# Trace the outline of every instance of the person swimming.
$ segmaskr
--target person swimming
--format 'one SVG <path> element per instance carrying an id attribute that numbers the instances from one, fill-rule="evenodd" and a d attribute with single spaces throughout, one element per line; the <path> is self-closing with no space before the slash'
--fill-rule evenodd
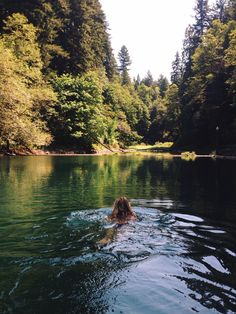
<path id="1" fill-rule="evenodd" d="M 111 215 L 108 216 L 108 220 L 114 220 L 118 222 L 119 223 L 127 223 L 129 219 L 130 220 L 134 220 L 136 219 L 136 215 L 133 211 L 131 207 L 130 203 L 126 197 L 121 197 L 117 199 L 116 199 L 114 203 L 113 208 Z"/>
<path id="2" fill-rule="evenodd" d="M 137 218 L 136 214 L 134 212 L 131 207 L 130 203 L 126 197 L 121 197 L 117 199 L 116 199 L 114 203 L 113 208 L 111 215 L 107 216 L 107 220 L 109 221 L 116 222 L 116 225 L 111 228 L 107 229 L 105 237 L 98 242 L 101 246 L 107 244 L 112 241 L 116 233 L 117 227 L 128 223 L 129 220 L 136 220 Z"/>

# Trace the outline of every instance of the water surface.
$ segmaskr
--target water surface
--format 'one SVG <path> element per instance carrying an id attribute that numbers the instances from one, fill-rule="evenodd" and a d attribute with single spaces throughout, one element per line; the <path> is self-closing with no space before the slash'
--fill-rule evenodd
<path id="1" fill-rule="evenodd" d="M 125 155 L 127 156 L 29 157 L 8 157 L 0 159 L 0 313 L 184 313 L 236 313 L 236 162 L 231 160 L 213 160 L 206 158 L 200 158 L 195 161 L 183 161 L 179 158 L 163 159 L 155 155 Z M 106 221 L 105 216 L 110 213 L 112 204 L 116 197 L 122 195 L 128 196 L 138 217 L 138 221 L 119 227 Z M 99 240 L 108 235 L 111 240 L 105 247 L 98 244 Z"/>

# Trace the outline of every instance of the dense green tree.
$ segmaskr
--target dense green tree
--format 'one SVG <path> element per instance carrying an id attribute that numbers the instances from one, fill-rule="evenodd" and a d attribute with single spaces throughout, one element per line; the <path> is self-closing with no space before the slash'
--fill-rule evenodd
<path id="1" fill-rule="evenodd" d="M 108 84 L 104 94 L 105 98 L 105 102 L 111 106 L 112 110 L 117 118 L 118 126 L 118 131 L 120 135 L 120 140 L 125 138 L 125 142 L 131 144 L 133 140 L 136 142 L 142 139 L 140 137 L 145 137 L 148 131 L 149 123 L 150 125 L 149 116 L 149 111 L 145 103 L 141 100 L 134 87 L 130 85 L 121 85 L 118 81 Z"/>
<path id="2" fill-rule="evenodd" d="M 229 32 L 229 44 L 226 50 L 225 49 L 225 54 L 224 59 L 226 68 L 228 72 L 228 78 L 227 82 L 230 86 L 230 90 L 229 93 L 231 94 L 233 101 L 234 107 L 236 104 L 236 21 L 231 21 L 233 22 L 229 22 L 228 26 Z"/>
<path id="3" fill-rule="evenodd" d="M 158 104 L 152 106 L 150 109 L 151 122 L 148 134 L 148 142 L 151 144 L 155 144 L 156 142 L 160 142 L 166 140 L 165 133 L 166 128 L 165 125 L 165 120 L 167 109 L 166 104 L 162 98 L 158 103 Z"/>
<path id="4" fill-rule="evenodd" d="M 188 88 L 189 78 L 193 75 L 192 70 L 192 57 L 196 49 L 200 43 L 202 35 L 210 25 L 210 19 L 211 21 L 210 13 L 210 9 L 208 4 L 208 0 L 196 0 L 196 4 L 194 9 L 195 15 L 195 22 L 187 27 L 185 33 L 185 38 L 183 43 L 182 60 L 182 64 L 183 80 L 181 88 L 180 93 L 184 94 L 184 90 Z M 186 103 L 189 100 L 185 100 Z"/>
<path id="5" fill-rule="evenodd" d="M 182 110 L 182 126 L 181 137 L 182 143 L 189 145 L 193 144 L 201 146 L 215 147 L 216 129 L 220 128 L 219 144 L 233 142 L 233 138 L 235 133 L 234 120 L 234 109 L 232 105 L 233 99 L 234 87 L 229 88 L 229 85 L 234 86 L 234 58 L 232 56 L 235 52 L 233 36 L 234 37 L 235 22 L 223 23 L 218 20 L 214 20 L 212 25 L 203 35 L 200 43 L 192 57 L 192 76 L 189 80 L 188 87 L 185 91 L 185 100 L 188 99 Z M 227 54 L 232 50 L 232 54 Z"/>
<path id="6" fill-rule="evenodd" d="M 27 0 L 12 1 L 2 0 L 0 3 L 0 15 L 2 15 L 1 22 L 5 19 L 10 15 L 14 13 L 21 13 L 25 15 L 32 24 L 37 27 L 37 37 L 39 45 L 41 50 L 42 60 L 44 68 L 44 72 L 51 72 L 49 69 L 58 70 L 58 62 L 62 59 L 63 61 L 59 63 L 59 64 L 63 64 L 65 57 L 68 57 L 68 54 L 63 48 L 58 41 L 58 37 L 60 33 L 64 33 L 60 30 L 62 30 L 64 26 L 64 22 L 61 16 L 60 11 L 62 11 L 63 1 L 59 0 L 37 0 L 33 1 Z M 63 15 L 64 20 L 66 15 Z"/>
<path id="7" fill-rule="evenodd" d="M 56 2 L 52 3 L 44 1 L 41 1 L 40 6 L 36 7 L 35 10 L 31 13 L 33 22 L 37 25 L 38 31 L 38 40 L 41 52 L 44 72 L 48 74 L 53 71 L 62 72 L 57 68 L 58 60 L 61 60 L 63 62 L 68 59 L 69 55 L 62 47 L 58 40 L 59 35 L 61 30 L 64 26 L 63 18 L 60 18 L 58 13 L 59 9 L 56 5 Z"/>
<path id="8" fill-rule="evenodd" d="M 120 50 L 118 54 L 118 58 L 120 63 L 118 69 L 120 73 L 121 77 L 121 81 L 123 85 L 125 85 L 130 84 L 129 69 L 130 64 L 131 66 L 131 61 L 127 47 L 124 45 L 123 45 Z"/>
<path id="9" fill-rule="evenodd" d="M 190 78 L 192 74 L 192 55 L 193 55 L 196 48 L 195 38 L 194 27 L 191 25 L 190 25 L 186 28 L 185 33 L 185 37 L 183 42 L 182 57 L 182 62 L 183 80 L 182 84 L 183 84 L 182 88 L 184 89 L 186 88 L 186 84 L 188 80 L 189 76 Z"/>
<path id="10" fill-rule="evenodd" d="M 175 59 L 172 64 L 171 81 L 173 84 L 180 85 L 182 77 L 182 64 L 181 59 L 179 55 L 179 52 L 176 52 Z"/>
<path id="11" fill-rule="evenodd" d="M 139 73 L 136 78 L 133 79 L 134 89 L 135 87 L 136 91 L 141 83 L 141 79 Z"/>
<path id="12" fill-rule="evenodd" d="M 37 42 L 36 29 L 32 24 L 28 22 L 27 18 L 23 15 L 19 13 L 14 13 L 13 15 L 8 17 L 5 22 L 4 31 L 2 38 L 5 46 L 11 50 L 13 54 L 16 58 L 19 64 L 18 67 L 18 74 L 21 75 L 22 79 L 26 85 L 30 88 L 30 92 L 34 99 L 34 106 L 35 112 L 39 112 L 43 113 L 47 112 L 48 106 L 50 102 L 51 96 L 54 100 L 54 96 L 50 86 L 44 80 L 42 71 L 43 67 L 43 63 L 41 57 L 40 50 L 39 46 Z"/>
<path id="13" fill-rule="evenodd" d="M 180 131 L 180 111 L 181 107 L 178 86 L 175 84 L 171 84 L 166 92 L 164 101 L 167 109 L 166 111 L 166 115 L 164 119 L 165 123 L 165 139 L 168 139 L 168 141 L 174 141 L 174 142 L 178 139 Z"/>
<path id="14" fill-rule="evenodd" d="M 158 87 L 154 85 L 155 86 L 148 86 L 143 83 L 139 85 L 137 89 L 137 92 L 139 96 L 145 105 L 149 108 L 155 103 L 156 103 L 158 98 L 160 95 L 159 89 Z"/>
<path id="15" fill-rule="evenodd" d="M 194 9 L 195 11 L 195 21 L 194 25 L 196 45 L 198 42 L 201 38 L 201 37 L 210 24 L 210 9 L 208 4 L 208 0 L 196 0 L 196 4 Z"/>
<path id="16" fill-rule="evenodd" d="M 105 116 L 105 112 L 106 108 L 103 106 L 102 87 L 99 82 L 98 73 L 88 73 L 81 76 L 76 76 L 74 77 L 68 74 L 57 78 L 57 79 L 54 83 L 54 87 L 58 95 L 58 101 L 55 107 L 55 112 L 51 121 L 51 127 L 53 131 L 53 134 L 58 142 L 62 142 L 64 144 L 78 143 L 78 139 L 82 139 L 82 143 L 90 147 L 97 142 L 102 142 L 106 140 L 106 135 L 108 131 L 109 123 L 112 124 L 112 120 Z"/>
<path id="17" fill-rule="evenodd" d="M 28 23 L 26 17 L 20 14 L 14 14 L 6 19 L 5 34 L 0 39 L 0 122 L 0 145 L 9 149 L 17 147 L 31 148 L 48 144 L 51 140 L 51 136 L 47 131 L 45 122 L 43 122 L 41 114 L 55 98 L 55 96 L 49 86 L 44 83 L 42 79 L 42 62 L 40 58 L 40 52 L 36 42 L 36 30 L 33 25 Z"/>
<path id="18" fill-rule="evenodd" d="M 168 88 L 169 84 L 168 79 L 161 74 L 158 79 L 157 84 L 158 85 L 161 97 L 164 97 L 165 95 L 165 93 Z"/>
<path id="19" fill-rule="evenodd" d="M 47 74 L 55 71 L 60 74 L 67 72 L 76 74 L 83 73 L 87 71 L 105 67 L 108 77 L 111 78 L 116 74 L 116 62 L 112 50 L 109 36 L 107 32 L 107 24 L 100 4 L 98 0 L 39 0 L 32 1 L 28 0 L 11 1 L 4 0 L 0 5 L 2 18 L 6 18 L 10 14 L 16 12 L 23 13 L 38 29 L 38 39 L 44 66 L 44 70 Z"/>
<path id="20" fill-rule="evenodd" d="M 6 47 L 10 48 L 14 54 L 24 67 L 20 70 L 24 76 L 27 83 L 29 84 L 33 84 L 38 81 L 41 80 L 42 76 L 41 70 L 43 65 L 42 63 L 40 51 L 39 46 L 37 42 L 36 32 L 36 28 L 31 24 L 29 24 L 27 18 L 23 15 L 19 13 L 14 13 L 13 15 L 8 17 L 5 21 L 4 31 L 4 35 L 2 37 Z"/>
<path id="21" fill-rule="evenodd" d="M 228 4 L 226 8 L 226 17 L 227 21 L 234 20 L 236 20 L 236 1 L 234 0 L 228 0 Z"/>
<path id="22" fill-rule="evenodd" d="M 115 72 L 115 61 L 110 44 L 110 40 L 107 31 L 107 24 L 100 4 L 98 0 L 71 0 L 68 15 L 68 21 L 65 29 L 65 33 L 63 39 L 63 43 L 70 56 L 67 65 L 67 71 L 74 74 L 85 73 L 88 71 L 105 67 L 109 77 L 113 76 Z"/>
<path id="23" fill-rule="evenodd" d="M 150 70 L 149 69 L 146 75 L 142 81 L 142 83 L 149 87 L 150 87 L 154 84 L 154 80 Z"/>
<path id="24" fill-rule="evenodd" d="M 215 19 L 219 19 L 223 24 L 226 20 L 226 8 L 228 1 L 229 0 L 216 0 L 216 2 L 213 7 L 212 12 L 213 10 L 212 18 Z"/>
<path id="25" fill-rule="evenodd" d="M 117 63 L 115 58 L 113 52 L 111 45 L 111 43 L 109 37 L 106 38 L 104 46 L 105 48 L 105 54 L 104 65 L 106 72 L 107 77 L 111 80 L 115 78 L 118 74 L 117 69 Z"/>

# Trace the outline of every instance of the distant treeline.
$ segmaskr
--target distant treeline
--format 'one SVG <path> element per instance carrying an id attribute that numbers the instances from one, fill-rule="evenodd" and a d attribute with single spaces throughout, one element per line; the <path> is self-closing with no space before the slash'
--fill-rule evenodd
<path id="1" fill-rule="evenodd" d="M 171 83 L 162 75 L 156 81 L 149 70 L 146 77 L 130 79 L 129 70 L 131 62 L 128 50 L 125 46 L 121 47 L 118 57 L 118 65 L 112 49 L 106 19 L 98 0 L 0 0 L 0 147 L 4 149 L 45 147 L 51 145 L 55 147 L 76 147 L 83 150 L 91 150 L 93 144 L 101 143 L 113 146 L 125 147 L 134 143 L 143 142 L 152 144 L 158 141 L 173 141 L 180 146 L 214 147 L 218 145 L 236 145 L 236 0 L 219 0 L 210 8 L 207 0 L 196 0 L 195 13 L 195 22 L 187 28 L 181 55 L 177 52 L 172 66 Z"/>

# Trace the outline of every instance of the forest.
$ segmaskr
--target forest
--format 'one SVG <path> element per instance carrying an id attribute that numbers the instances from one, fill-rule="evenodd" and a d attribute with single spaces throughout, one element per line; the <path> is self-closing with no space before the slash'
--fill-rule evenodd
<path id="1" fill-rule="evenodd" d="M 121 47 L 117 57 L 113 52 L 106 17 L 98 0 L 0 0 L 0 150 L 5 151 L 13 151 L 19 149 L 73 148 L 82 152 L 93 152 L 97 144 L 117 148 L 124 148 L 137 143 L 155 144 L 157 142 L 174 142 L 174 148 L 187 148 L 213 151 L 224 147 L 236 150 L 236 0 L 217 0 L 211 6 L 207 0 L 196 0 L 193 13 L 194 21 L 192 25 L 186 25 L 182 51 L 176 52 L 172 64 L 171 81 L 161 74 L 156 81 L 149 70 L 145 77 L 131 78 L 129 72 L 132 58 L 126 46 Z"/>

